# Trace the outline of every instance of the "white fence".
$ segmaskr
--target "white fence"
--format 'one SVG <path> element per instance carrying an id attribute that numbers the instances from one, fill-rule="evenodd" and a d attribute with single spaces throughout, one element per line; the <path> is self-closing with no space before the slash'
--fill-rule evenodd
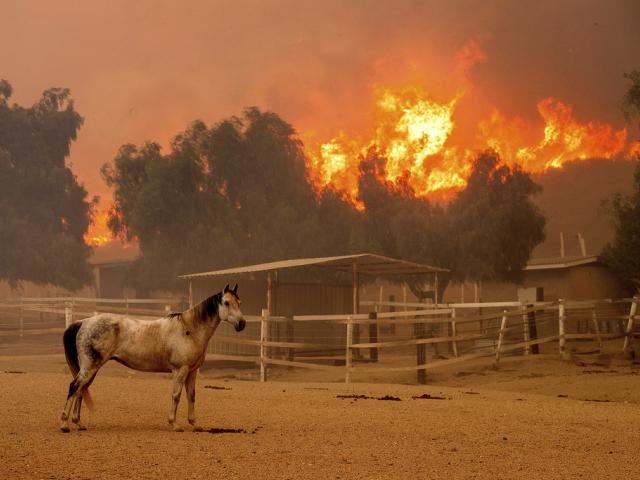
<path id="1" fill-rule="evenodd" d="M 496 368 L 505 355 L 560 354 L 564 359 L 570 355 L 570 345 L 589 345 L 601 350 L 604 342 L 623 338 L 619 348 L 626 352 L 631 348 L 640 297 L 620 300 L 565 301 L 524 304 L 517 302 L 431 304 L 382 302 L 362 302 L 361 306 L 371 312 L 354 315 L 296 315 L 289 317 L 269 316 L 264 309 L 262 316 L 246 316 L 247 328 L 240 334 L 225 324 L 221 325 L 209 344 L 207 360 L 243 362 L 256 365 L 260 380 L 266 381 L 269 366 L 281 366 L 333 372 L 349 383 L 362 373 L 369 376 L 381 373 L 416 372 L 418 382 L 424 382 L 427 370 L 482 357 L 492 357 Z M 182 307 L 177 299 L 147 299 L 25 298 L 0 301 L 0 336 L 56 333 L 64 331 L 62 320 L 66 326 L 75 318 L 105 311 L 140 317 L 157 317 Z M 53 325 L 33 316 L 54 315 Z M 8 311 L 14 316 L 12 324 L 3 322 Z M 39 328 L 46 323 L 50 328 Z"/>

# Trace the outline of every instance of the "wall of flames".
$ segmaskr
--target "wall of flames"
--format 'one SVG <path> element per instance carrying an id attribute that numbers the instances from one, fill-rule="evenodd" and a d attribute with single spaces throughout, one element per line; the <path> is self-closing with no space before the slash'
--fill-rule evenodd
<path id="1" fill-rule="evenodd" d="M 423 89 L 413 87 L 399 89 L 383 89 L 378 92 L 375 105 L 373 133 L 366 139 L 351 137 L 344 132 L 325 142 L 307 147 L 309 173 L 314 185 L 319 189 L 330 186 L 343 192 L 358 207 L 358 164 L 372 147 L 385 159 L 385 180 L 393 185 L 401 177 L 406 178 L 418 197 L 438 192 L 456 190 L 465 186 L 474 156 L 479 150 L 494 149 L 507 165 L 520 164 L 526 171 L 537 172 L 559 167 L 569 161 L 591 158 L 631 157 L 640 153 L 640 143 L 628 144 L 626 129 L 615 130 L 612 126 L 594 121 L 582 122 L 576 119 L 570 106 L 557 99 L 549 97 L 538 102 L 537 111 L 541 120 L 541 126 L 535 127 L 518 118 L 508 119 L 496 110 L 478 124 L 475 141 L 468 144 L 456 144 L 451 141 L 451 135 L 455 128 L 456 109 L 465 92 L 459 92 L 454 98 L 443 101 L 432 100 Z M 531 143 L 532 134 L 538 138 Z"/>
<path id="2" fill-rule="evenodd" d="M 417 196 L 425 196 L 440 192 L 450 192 L 463 188 L 470 172 L 473 159 L 477 152 L 488 148 L 495 150 L 507 165 L 520 164 L 526 171 L 537 172 L 559 167 L 569 161 L 592 158 L 640 157 L 640 142 L 628 143 L 626 129 L 615 130 L 612 126 L 594 121 L 582 122 L 576 119 L 570 106 L 560 100 L 549 97 L 538 101 L 537 110 L 541 121 L 538 126 L 529 125 L 519 118 L 509 119 L 496 110 L 478 124 L 474 142 L 467 144 L 453 143 L 451 137 L 456 127 L 455 118 L 460 100 L 465 93 L 461 91 L 452 98 L 442 101 L 434 100 L 420 87 L 400 88 L 384 88 L 377 91 L 370 130 L 365 134 L 351 134 L 341 131 L 333 138 L 320 142 L 306 139 L 307 166 L 310 178 L 316 189 L 330 187 L 340 191 L 358 208 L 362 208 L 358 195 L 359 163 L 373 147 L 385 161 L 384 179 L 392 185 L 402 177 L 408 181 Z M 90 245 L 99 246 L 113 240 L 107 225 L 107 211 L 98 211 L 85 238 Z"/>

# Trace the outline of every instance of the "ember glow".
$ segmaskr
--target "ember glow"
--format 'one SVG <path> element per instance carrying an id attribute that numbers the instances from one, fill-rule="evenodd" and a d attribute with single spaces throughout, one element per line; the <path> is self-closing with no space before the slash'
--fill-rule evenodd
<path id="1" fill-rule="evenodd" d="M 436 192 L 456 190 L 464 187 L 474 156 L 479 150 L 494 149 L 507 165 L 520 164 L 526 171 L 539 172 L 551 168 L 560 168 L 565 162 L 590 158 L 611 158 L 619 156 L 632 156 L 639 147 L 627 144 L 627 133 L 625 129 L 617 130 L 608 125 L 593 121 L 583 122 L 576 119 L 570 106 L 559 100 L 549 97 L 538 102 L 537 109 L 541 122 L 537 125 L 530 125 L 518 118 L 508 119 L 496 110 L 477 125 L 475 144 L 454 144 L 450 137 L 456 126 L 456 116 L 465 114 L 457 108 L 464 92 L 460 92 L 453 98 L 442 100 L 433 99 L 422 88 L 411 87 L 400 89 L 382 89 L 378 91 L 373 114 L 374 124 L 368 137 L 361 141 L 355 136 L 351 137 L 344 132 L 323 143 L 307 144 L 308 166 L 311 179 L 318 189 L 329 186 L 341 191 L 358 207 L 358 164 L 372 147 L 385 159 L 385 180 L 393 184 L 401 178 L 406 179 L 418 197 Z"/>
<path id="2" fill-rule="evenodd" d="M 87 232 L 84 237 L 86 244 L 96 247 L 104 245 L 113 240 L 110 230 L 107 225 L 108 215 L 106 211 L 97 211 L 95 214 Z"/>

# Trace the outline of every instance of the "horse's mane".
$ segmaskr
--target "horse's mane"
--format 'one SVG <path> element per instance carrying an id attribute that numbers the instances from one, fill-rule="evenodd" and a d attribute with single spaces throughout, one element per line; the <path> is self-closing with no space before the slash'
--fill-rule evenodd
<path id="1" fill-rule="evenodd" d="M 222 300 L 222 292 L 216 294 L 205 299 L 201 302 L 185 312 L 181 313 L 170 314 L 169 317 L 174 317 L 181 316 L 189 312 L 191 313 L 193 317 L 200 319 L 208 318 L 212 317 L 218 313 L 218 307 Z"/>

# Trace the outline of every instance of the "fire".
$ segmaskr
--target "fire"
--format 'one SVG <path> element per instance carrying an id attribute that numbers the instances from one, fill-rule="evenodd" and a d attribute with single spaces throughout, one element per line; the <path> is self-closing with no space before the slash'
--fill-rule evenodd
<path id="1" fill-rule="evenodd" d="M 97 247 L 101 246 L 113 240 L 110 230 L 107 225 L 108 215 L 106 211 L 97 211 L 95 214 L 87 232 L 84 237 L 86 243 L 92 246 Z"/>
<path id="2" fill-rule="evenodd" d="M 310 177 L 318 187 L 330 186 L 344 192 L 357 206 L 358 178 L 358 164 L 372 147 L 386 160 L 384 180 L 393 183 L 401 178 L 406 179 L 417 195 L 424 195 L 437 190 L 464 186 L 464 175 L 468 173 L 469 152 L 445 145 L 454 128 L 453 115 L 461 93 L 449 101 L 441 102 L 431 99 L 419 88 L 409 88 L 401 90 L 384 89 L 379 91 L 374 114 L 375 126 L 371 140 L 361 141 L 349 138 L 344 132 L 308 152 Z"/>
<path id="3" fill-rule="evenodd" d="M 627 129 L 615 131 L 612 126 L 592 121 L 583 124 L 574 117 L 572 107 L 561 101 L 550 97 L 537 102 L 537 110 L 542 122 L 542 127 L 531 126 L 519 118 L 507 119 L 497 109 L 477 126 L 477 141 L 472 145 L 452 144 L 451 136 L 456 126 L 455 119 L 457 106 L 464 93 L 460 92 L 453 98 L 443 101 L 430 98 L 424 90 L 414 87 L 400 89 L 382 89 L 378 91 L 373 114 L 374 126 L 366 141 L 350 137 L 344 132 L 325 142 L 307 147 L 309 175 L 317 188 L 331 187 L 341 191 L 357 206 L 361 207 L 357 199 L 359 163 L 373 147 L 385 160 L 384 180 L 390 182 L 407 181 L 418 197 L 437 192 L 463 188 L 471 169 L 472 159 L 478 150 L 494 149 L 506 164 L 519 164 L 528 171 L 536 172 L 552 168 L 560 168 L 565 162 L 590 158 L 611 158 L 622 155 L 633 156 L 640 153 L 640 145 L 627 146 Z"/>

